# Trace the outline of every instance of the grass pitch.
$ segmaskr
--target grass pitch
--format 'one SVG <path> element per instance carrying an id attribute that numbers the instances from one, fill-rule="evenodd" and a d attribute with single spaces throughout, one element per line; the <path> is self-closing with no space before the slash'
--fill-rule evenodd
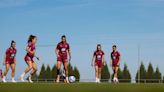
<path id="1" fill-rule="evenodd" d="M 0 92 L 122 92 L 120 91 L 125 92 L 164 92 L 164 84 L 118 84 L 100 83 L 101 84 L 93 83 L 74 83 L 70 84 L 54 83 L 0 83 Z"/>

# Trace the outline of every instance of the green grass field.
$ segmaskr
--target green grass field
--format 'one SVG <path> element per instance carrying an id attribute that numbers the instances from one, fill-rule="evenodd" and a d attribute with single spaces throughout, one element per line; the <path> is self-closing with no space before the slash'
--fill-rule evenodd
<path id="1" fill-rule="evenodd" d="M 66 84 L 48 83 L 0 83 L 0 92 L 122 92 L 120 91 L 129 92 L 164 92 L 164 84 L 116 84 L 102 83 L 98 84 L 94 83 L 80 83 Z"/>

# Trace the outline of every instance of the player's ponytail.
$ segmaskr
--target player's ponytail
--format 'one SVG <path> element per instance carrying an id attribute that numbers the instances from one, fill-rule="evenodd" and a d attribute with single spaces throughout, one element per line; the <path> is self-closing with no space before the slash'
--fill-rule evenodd
<path id="1" fill-rule="evenodd" d="M 30 35 L 28 39 L 28 44 L 30 41 L 31 43 L 33 39 L 37 37 L 33 35 Z"/>

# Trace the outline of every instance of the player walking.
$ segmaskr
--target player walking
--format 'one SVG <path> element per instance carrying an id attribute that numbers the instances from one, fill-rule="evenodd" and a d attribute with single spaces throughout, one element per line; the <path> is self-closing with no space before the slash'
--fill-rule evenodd
<path id="1" fill-rule="evenodd" d="M 12 75 L 11 73 L 12 78 L 12 82 L 16 82 L 14 78 L 15 74 L 16 60 L 16 51 L 17 53 L 16 46 L 16 42 L 15 41 L 11 41 L 11 45 L 10 46 L 6 51 L 4 58 L 4 64 L 6 68 L 5 72 L 4 73 L 2 81 L 5 82 L 3 83 L 8 82 L 6 80 L 6 76 L 9 70 L 10 67 L 12 70 Z"/>
<path id="2" fill-rule="evenodd" d="M 60 74 L 61 64 L 63 64 L 65 72 L 66 79 L 66 83 L 69 83 L 68 76 L 68 61 L 70 61 L 71 59 L 71 54 L 70 47 L 66 40 L 66 36 L 64 34 L 61 38 L 61 42 L 57 44 L 56 50 L 57 60 L 57 78 L 56 82 L 59 83 L 60 81 Z M 69 56 L 69 60 L 68 59 Z"/>
<path id="3" fill-rule="evenodd" d="M 117 46 L 115 45 L 112 46 L 113 52 L 112 50 L 111 54 L 110 58 L 111 56 L 110 64 L 112 67 L 112 68 L 114 75 L 113 82 L 115 83 L 119 83 L 118 77 L 117 74 L 118 76 L 118 71 L 120 64 L 120 54 L 117 50 Z"/>
<path id="4" fill-rule="evenodd" d="M 104 64 L 105 66 L 106 62 L 104 57 L 104 53 L 102 49 L 100 44 L 97 45 L 97 50 L 94 52 L 92 60 L 91 66 L 95 66 L 95 71 L 96 81 L 94 82 L 99 83 L 100 83 L 101 75 L 101 71 Z"/>

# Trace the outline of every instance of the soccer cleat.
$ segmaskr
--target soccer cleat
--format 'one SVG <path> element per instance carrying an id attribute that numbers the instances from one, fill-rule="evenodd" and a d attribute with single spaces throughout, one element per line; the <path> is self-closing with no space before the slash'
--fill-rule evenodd
<path id="1" fill-rule="evenodd" d="M 98 78 L 96 76 L 96 81 L 94 82 L 98 83 Z"/>
<path id="2" fill-rule="evenodd" d="M 15 83 L 16 83 L 15 79 L 12 79 L 12 82 Z"/>
<path id="3" fill-rule="evenodd" d="M 58 76 L 56 80 L 56 83 L 59 83 L 60 81 L 60 76 Z"/>
<path id="4" fill-rule="evenodd" d="M 24 81 L 24 77 L 23 73 L 20 77 L 20 79 L 23 83 Z"/>
<path id="5" fill-rule="evenodd" d="M 2 82 L 3 80 L 3 84 L 4 83 L 8 82 L 4 79 L 6 78 L 3 78 Z"/>
<path id="6" fill-rule="evenodd" d="M 59 80 L 56 80 L 56 83 L 59 83 Z"/>
<path id="7" fill-rule="evenodd" d="M 116 79 L 116 83 L 119 83 L 119 81 L 117 77 Z"/>
<path id="8" fill-rule="evenodd" d="M 116 83 L 116 78 L 114 76 L 113 82 Z"/>
<path id="9" fill-rule="evenodd" d="M 28 79 L 29 82 L 32 83 L 34 82 L 31 80 L 31 76 L 29 76 Z"/>
<path id="10" fill-rule="evenodd" d="M 96 83 L 101 83 L 99 78 L 98 77 L 98 82 Z"/>
<path id="11" fill-rule="evenodd" d="M 31 80 L 28 81 L 31 83 L 33 83 L 33 81 Z"/>
<path id="12" fill-rule="evenodd" d="M 119 83 L 119 82 L 118 78 L 114 78 L 113 81 L 115 83 Z"/>
<path id="13" fill-rule="evenodd" d="M 66 83 L 70 83 L 68 77 L 66 77 Z"/>

